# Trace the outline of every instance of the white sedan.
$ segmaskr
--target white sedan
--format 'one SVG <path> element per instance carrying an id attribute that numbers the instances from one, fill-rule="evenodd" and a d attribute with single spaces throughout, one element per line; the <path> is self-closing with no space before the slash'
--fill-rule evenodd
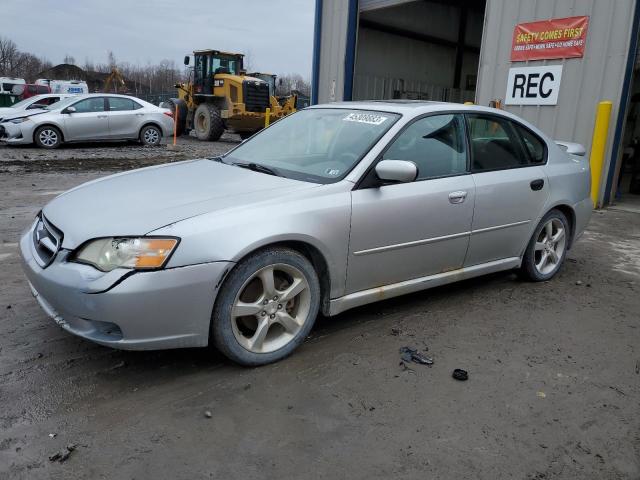
<path id="1" fill-rule="evenodd" d="M 0 122 L 5 118 L 13 117 L 25 112 L 38 109 L 49 106 L 64 99 L 76 96 L 72 94 L 41 94 L 28 98 L 16 103 L 9 107 L 4 107 L 0 108 Z"/>
<path id="2" fill-rule="evenodd" d="M 35 143 L 39 147 L 50 149 L 58 148 L 62 143 L 119 140 L 137 140 L 146 145 L 152 146 L 159 145 L 163 137 L 172 136 L 174 123 L 172 112 L 168 109 L 159 107 L 134 97 L 111 94 L 87 94 L 65 99 L 41 110 L 35 110 L 5 118 L 0 124 L 0 140 L 8 145 Z"/>

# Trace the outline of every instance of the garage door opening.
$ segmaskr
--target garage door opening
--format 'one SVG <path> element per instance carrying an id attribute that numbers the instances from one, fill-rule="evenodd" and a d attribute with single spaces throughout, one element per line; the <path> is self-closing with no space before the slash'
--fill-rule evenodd
<path id="1" fill-rule="evenodd" d="M 486 0 L 470 2 L 465 1 L 423 0 L 361 0 L 352 100 L 408 99 L 459 102 L 474 101 Z"/>
<path id="2" fill-rule="evenodd" d="M 621 156 L 617 166 L 615 189 L 615 195 L 613 200 L 614 208 L 627 211 L 640 212 L 640 61 L 636 55 L 630 86 L 630 95 L 629 102 L 626 108 L 626 115 L 624 127 L 624 133 L 621 148 Z M 640 41 L 637 37 L 636 42 Z"/>

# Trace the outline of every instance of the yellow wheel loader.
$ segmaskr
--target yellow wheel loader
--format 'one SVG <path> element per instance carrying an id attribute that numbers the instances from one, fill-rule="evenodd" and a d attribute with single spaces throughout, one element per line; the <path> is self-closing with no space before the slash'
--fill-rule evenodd
<path id="1" fill-rule="evenodd" d="M 252 135 L 265 126 L 265 119 L 269 108 L 270 121 L 275 121 L 295 111 L 295 101 L 280 105 L 275 97 L 271 97 L 268 83 L 260 79 L 248 76 L 243 68 L 243 55 L 215 50 L 198 50 L 193 52 L 194 59 L 193 74 L 187 84 L 177 84 L 178 98 L 168 100 L 169 107 L 178 115 L 177 135 L 194 130 L 198 139 L 216 141 L 227 130 L 237 133 L 244 139 Z M 189 65 L 190 57 L 186 55 L 184 65 Z"/>

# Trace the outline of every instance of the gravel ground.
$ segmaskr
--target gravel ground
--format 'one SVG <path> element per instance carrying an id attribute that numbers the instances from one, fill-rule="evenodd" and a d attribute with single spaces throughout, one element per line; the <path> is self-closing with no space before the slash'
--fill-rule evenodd
<path id="1" fill-rule="evenodd" d="M 7 159 L 7 149 L 0 149 L 0 257 L 0 478 L 39 479 L 132 478 L 301 478 L 602 479 L 639 479 L 640 467 L 640 214 L 612 211 L 595 214 L 588 231 L 571 252 L 562 271 L 553 281 L 536 284 L 520 282 L 512 272 L 492 275 L 355 309 L 332 319 L 320 319 L 307 342 L 289 360 L 253 370 L 234 366 L 210 348 L 154 352 L 123 352 L 101 347 L 67 334 L 48 319 L 31 296 L 20 266 L 16 243 L 20 231 L 30 223 L 36 211 L 56 193 L 105 174 L 142 155 L 142 164 L 176 159 L 160 148 L 149 154 L 139 147 L 81 147 L 58 151 L 59 159 Z M 398 350 L 406 345 L 428 350 L 436 364 L 401 369 Z M 48 459 L 71 443 L 77 445 L 65 463 Z M 193 145 L 199 152 L 227 150 L 229 143 Z M 118 152 L 118 157 L 101 164 L 86 154 Z M 469 370 L 469 381 L 458 382 L 450 377 L 453 368 Z M 27 156 L 42 152 L 20 149 Z M 62 167 L 73 160 L 76 168 Z"/>
<path id="2" fill-rule="evenodd" d="M 116 142 L 106 143 L 87 143 L 69 144 L 55 150 L 46 150 L 31 146 L 7 146 L 0 143 L 0 173 L 39 172 L 61 172 L 85 170 L 118 171 L 161 163 L 166 163 L 188 159 L 212 157 L 226 152 L 240 142 L 239 136 L 230 133 L 225 135 L 217 142 L 203 142 L 189 136 L 178 137 L 178 150 L 173 150 L 165 143 L 157 147 L 144 147 L 135 143 Z"/>

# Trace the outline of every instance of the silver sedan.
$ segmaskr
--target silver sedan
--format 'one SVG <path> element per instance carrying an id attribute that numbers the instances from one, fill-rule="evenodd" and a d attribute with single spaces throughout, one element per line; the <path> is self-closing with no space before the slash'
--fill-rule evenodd
<path id="1" fill-rule="evenodd" d="M 163 136 L 168 137 L 173 133 L 173 115 L 169 109 L 161 108 L 136 98 L 122 95 L 90 94 L 64 99 L 40 110 L 28 111 L 5 117 L 0 124 L 0 141 L 10 145 L 34 143 L 40 147 L 50 149 L 57 148 L 65 142 L 77 142 L 123 140 L 138 140 L 145 145 L 159 145 Z"/>
<path id="2" fill-rule="evenodd" d="M 305 340 L 319 312 L 332 316 L 360 305 L 488 273 L 514 269 L 531 281 L 548 281 L 559 271 L 570 248 L 582 233 L 592 213 L 589 164 L 580 145 L 554 142 L 536 127 L 500 110 L 455 104 L 410 102 L 363 102 L 316 106 L 299 112 L 276 123 L 221 157 L 174 163 L 111 176 L 78 187 L 57 197 L 44 207 L 20 242 L 26 275 L 41 306 L 65 330 L 104 345 L 125 349 L 154 349 L 214 345 L 229 358 L 244 365 L 258 365 L 282 359 Z"/>

